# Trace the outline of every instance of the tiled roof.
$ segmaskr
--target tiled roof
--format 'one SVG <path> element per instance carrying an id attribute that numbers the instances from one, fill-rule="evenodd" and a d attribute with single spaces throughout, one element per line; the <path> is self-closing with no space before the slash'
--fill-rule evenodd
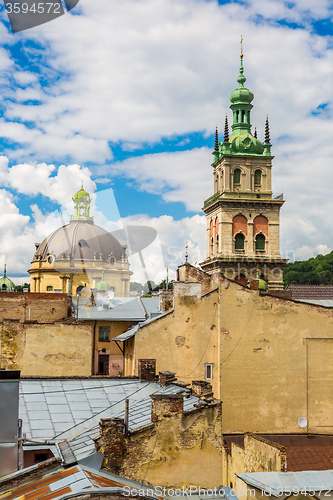
<path id="1" fill-rule="evenodd" d="M 325 286 L 321 285 L 288 285 L 285 289 L 292 292 L 292 299 L 295 300 L 305 299 L 324 300 L 328 300 L 333 299 L 333 286 L 329 285 Z"/>
<path id="2" fill-rule="evenodd" d="M 287 471 L 316 470 L 324 470 L 333 469 L 333 436 L 317 435 L 301 435 L 259 435 L 267 440 L 286 448 L 287 458 Z M 244 435 L 230 435 L 224 436 L 225 446 L 230 451 L 232 442 L 240 446 L 244 447 Z"/>
<path id="3" fill-rule="evenodd" d="M 287 470 L 290 471 L 315 470 L 322 470 L 333 469 L 333 436 L 317 435 L 282 435 L 276 436 L 272 435 L 266 436 L 265 434 L 265 438 L 273 442 L 286 447 L 287 455 Z"/>

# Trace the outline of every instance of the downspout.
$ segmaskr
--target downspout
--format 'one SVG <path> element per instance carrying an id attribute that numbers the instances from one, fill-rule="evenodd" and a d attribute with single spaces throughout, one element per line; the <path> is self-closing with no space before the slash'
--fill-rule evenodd
<path id="1" fill-rule="evenodd" d="M 94 370 L 95 372 L 95 354 L 96 336 L 96 330 L 97 322 L 95 319 L 93 327 L 93 334 L 92 351 L 92 375 L 95 375 Z"/>

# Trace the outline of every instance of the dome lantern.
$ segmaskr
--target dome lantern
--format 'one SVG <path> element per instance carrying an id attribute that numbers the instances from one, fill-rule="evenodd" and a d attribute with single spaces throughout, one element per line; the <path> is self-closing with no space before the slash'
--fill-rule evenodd
<path id="1" fill-rule="evenodd" d="M 82 182 L 81 189 L 73 196 L 74 208 L 74 217 L 73 215 L 70 220 L 79 221 L 93 222 L 93 217 L 89 216 L 90 212 L 91 198 L 88 193 L 84 190 Z"/>

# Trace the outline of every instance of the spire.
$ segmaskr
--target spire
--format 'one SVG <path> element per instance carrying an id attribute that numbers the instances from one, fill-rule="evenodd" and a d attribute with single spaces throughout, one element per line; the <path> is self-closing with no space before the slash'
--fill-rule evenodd
<path id="1" fill-rule="evenodd" d="M 186 251 L 185 256 L 185 264 L 189 263 L 188 262 L 188 242 L 186 242 L 186 246 L 185 247 Z"/>
<path id="2" fill-rule="evenodd" d="M 225 119 L 224 136 L 224 142 L 229 142 L 229 132 L 228 119 L 227 114 Z"/>
<path id="3" fill-rule="evenodd" d="M 270 136 L 269 123 L 268 116 L 266 117 L 265 130 L 265 144 L 270 144 Z"/>
<path id="4" fill-rule="evenodd" d="M 255 126 L 254 137 L 257 138 L 257 130 Z"/>
<path id="5" fill-rule="evenodd" d="M 218 136 L 218 128 L 216 125 L 215 138 L 215 147 L 214 151 L 217 152 L 219 151 Z"/>
<path id="6" fill-rule="evenodd" d="M 5 260 L 4 269 L 4 278 L 8 277 L 6 275 L 6 262 Z"/>

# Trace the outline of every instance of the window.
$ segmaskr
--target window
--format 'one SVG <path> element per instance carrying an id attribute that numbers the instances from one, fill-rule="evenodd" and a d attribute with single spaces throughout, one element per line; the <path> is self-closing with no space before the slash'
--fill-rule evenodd
<path id="1" fill-rule="evenodd" d="M 53 291 L 53 287 L 51 286 L 47 286 L 47 290 L 48 292 L 52 292 Z"/>
<path id="2" fill-rule="evenodd" d="M 213 373 L 214 363 L 206 363 L 204 364 L 205 368 L 205 380 L 212 380 L 213 378 Z"/>
<path id="3" fill-rule="evenodd" d="M 110 340 L 110 327 L 106 326 L 100 326 L 99 329 L 99 341 L 102 342 L 109 342 Z"/>
<path id="4" fill-rule="evenodd" d="M 237 185 L 241 183 L 241 170 L 239 169 L 235 169 L 234 174 L 234 185 Z"/>
<path id="5" fill-rule="evenodd" d="M 259 251 L 264 251 L 265 249 L 265 236 L 261 233 L 257 235 L 255 239 L 255 249 Z"/>
<path id="6" fill-rule="evenodd" d="M 260 186 L 261 184 L 261 172 L 260 170 L 256 170 L 254 174 L 254 182 L 255 186 Z"/>
<path id="7" fill-rule="evenodd" d="M 244 234 L 240 233 L 237 233 L 235 237 L 235 250 L 244 250 L 244 246 L 245 238 Z"/>

